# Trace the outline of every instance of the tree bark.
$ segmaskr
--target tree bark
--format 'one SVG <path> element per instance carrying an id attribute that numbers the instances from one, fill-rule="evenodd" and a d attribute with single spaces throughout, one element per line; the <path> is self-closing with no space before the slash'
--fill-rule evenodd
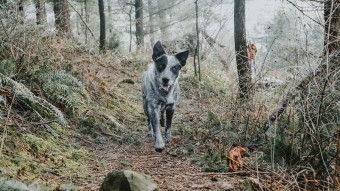
<path id="1" fill-rule="evenodd" d="M 251 84 L 251 67 L 247 57 L 246 31 L 245 26 L 245 0 L 234 0 L 234 34 L 235 42 L 236 60 L 238 76 L 239 92 L 239 97 L 243 100 L 247 100 L 251 95 L 250 96 Z"/>
<path id="2" fill-rule="evenodd" d="M 324 3 L 324 19 L 325 23 L 324 34 L 324 55 L 326 56 L 332 53 L 340 48 L 340 0 L 325 0 Z"/>
<path id="3" fill-rule="evenodd" d="M 36 16 L 36 21 L 37 25 L 41 25 L 46 24 L 47 20 L 46 10 L 45 5 L 45 0 L 35 0 Z"/>
<path id="4" fill-rule="evenodd" d="M 143 21 L 143 1 L 141 0 L 135 0 L 135 10 L 136 28 L 136 36 L 137 50 L 141 50 L 144 46 L 144 38 Z"/>
<path id="5" fill-rule="evenodd" d="M 67 0 L 54 0 L 54 8 L 55 22 L 55 26 L 57 30 L 57 33 L 59 36 L 63 36 L 72 37 L 72 34 L 70 22 L 70 14 L 68 2 Z"/>
<path id="6" fill-rule="evenodd" d="M 200 82 L 201 80 L 201 75 L 200 60 L 200 51 L 199 46 L 200 48 L 199 36 L 198 15 L 198 0 L 195 1 L 196 23 L 196 29 L 197 41 L 195 55 L 197 57 L 198 73 L 198 78 Z"/>
<path id="7" fill-rule="evenodd" d="M 100 19 L 100 33 L 99 48 L 100 52 L 104 53 L 105 51 L 105 17 L 104 8 L 104 4 L 103 0 L 98 0 L 99 13 Z"/>

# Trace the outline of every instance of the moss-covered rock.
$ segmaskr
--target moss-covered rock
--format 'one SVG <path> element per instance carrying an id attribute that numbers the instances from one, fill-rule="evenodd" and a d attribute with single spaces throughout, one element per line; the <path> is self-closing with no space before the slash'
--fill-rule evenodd
<path id="1" fill-rule="evenodd" d="M 102 184 L 100 188 L 100 191 L 153 191 L 157 190 L 157 186 L 154 182 L 149 176 L 141 174 L 137 172 L 129 170 L 125 170 L 123 171 L 117 171 L 111 172 L 107 175 Z"/>

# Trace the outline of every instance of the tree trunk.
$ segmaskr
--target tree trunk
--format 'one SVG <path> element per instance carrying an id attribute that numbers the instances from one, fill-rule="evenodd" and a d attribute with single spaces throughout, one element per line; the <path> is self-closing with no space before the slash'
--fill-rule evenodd
<path id="1" fill-rule="evenodd" d="M 47 20 L 46 10 L 45 5 L 45 0 L 35 0 L 36 14 L 36 21 L 37 25 L 41 25 L 46 24 Z"/>
<path id="2" fill-rule="evenodd" d="M 104 8 L 104 4 L 103 0 L 98 0 L 99 13 L 100 19 L 100 35 L 99 46 L 100 52 L 104 53 L 105 51 L 105 17 Z"/>
<path id="3" fill-rule="evenodd" d="M 324 55 L 326 56 L 332 53 L 340 48 L 340 6 L 340 0 L 325 0 L 324 3 L 324 18 L 325 22 L 324 35 Z"/>
<path id="4" fill-rule="evenodd" d="M 195 3 L 196 20 L 196 29 L 197 41 L 195 55 L 197 57 L 198 73 L 198 78 L 200 82 L 201 80 L 200 59 L 200 51 L 199 47 L 200 47 L 199 37 L 199 33 L 198 18 L 198 0 L 196 0 Z"/>
<path id="5" fill-rule="evenodd" d="M 165 41 L 165 40 L 169 40 L 168 27 L 165 25 L 167 24 L 166 17 L 166 0 L 157 0 L 158 9 L 159 21 L 159 27 L 161 31 L 162 40 Z"/>
<path id="6" fill-rule="evenodd" d="M 54 0 L 54 8 L 55 22 L 55 26 L 57 30 L 57 34 L 60 36 L 64 36 L 72 37 L 72 34 L 70 22 L 70 14 L 68 2 L 67 0 Z"/>
<path id="7" fill-rule="evenodd" d="M 150 42 L 152 47 L 155 43 L 154 34 L 155 29 L 154 31 L 154 12 L 155 6 L 154 8 L 153 2 L 152 0 L 148 0 L 148 6 L 149 22 L 149 26 Z"/>
<path id="8" fill-rule="evenodd" d="M 89 23 L 89 17 L 88 13 L 87 0 L 84 0 L 84 8 L 85 22 L 88 23 Z M 85 27 L 85 44 L 87 44 L 88 40 L 88 29 L 86 25 Z"/>
<path id="9" fill-rule="evenodd" d="M 239 92 L 239 96 L 242 100 L 246 100 L 250 97 L 251 83 L 251 67 L 247 57 L 246 31 L 245 26 L 245 0 L 234 0 L 234 34 L 235 42 L 236 60 L 238 76 Z"/>
<path id="10" fill-rule="evenodd" d="M 110 45 L 111 43 L 111 41 L 113 37 L 113 28 L 112 19 L 113 21 L 112 17 L 113 19 L 112 14 L 112 9 L 111 2 L 110 0 L 106 3 L 108 3 L 107 20 L 107 25 L 108 23 L 107 31 L 109 32 L 108 37 L 108 41 Z"/>
<path id="11" fill-rule="evenodd" d="M 143 21 L 143 1 L 141 0 L 135 0 L 135 10 L 136 28 L 136 36 L 137 50 L 141 50 L 144 46 L 144 38 Z"/>

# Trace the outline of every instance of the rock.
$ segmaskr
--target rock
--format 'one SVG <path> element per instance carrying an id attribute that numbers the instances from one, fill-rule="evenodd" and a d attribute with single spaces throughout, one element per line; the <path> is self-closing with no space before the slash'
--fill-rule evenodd
<path id="1" fill-rule="evenodd" d="M 231 183 L 226 181 L 226 182 L 221 183 L 220 189 L 221 188 L 223 190 L 227 190 L 225 191 L 230 190 L 234 190 L 235 188 L 234 184 Z"/>
<path id="2" fill-rule="evenodd" d="M 152 179 L 148 176 L 134 171 L 128 170 L 124 170 L 122 171 L 118 171 L 110 172 L 105 178 L 100 188 L 100 191 L 154 191 L 158 190 L 156 185 Z"/>

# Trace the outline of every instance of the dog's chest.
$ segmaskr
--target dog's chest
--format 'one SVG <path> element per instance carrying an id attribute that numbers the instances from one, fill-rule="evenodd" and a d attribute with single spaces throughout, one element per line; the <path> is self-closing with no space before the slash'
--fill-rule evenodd
<path id="1" fill-rule="evenodd" d="M 160 95 L 159 98 L 159 103 L 162 107 L 169 104 L 174 104 L 177 100 L 177 96 L 176 94 L 177 92 L 172 91 L 167 94 L 165 95 Z"/>

